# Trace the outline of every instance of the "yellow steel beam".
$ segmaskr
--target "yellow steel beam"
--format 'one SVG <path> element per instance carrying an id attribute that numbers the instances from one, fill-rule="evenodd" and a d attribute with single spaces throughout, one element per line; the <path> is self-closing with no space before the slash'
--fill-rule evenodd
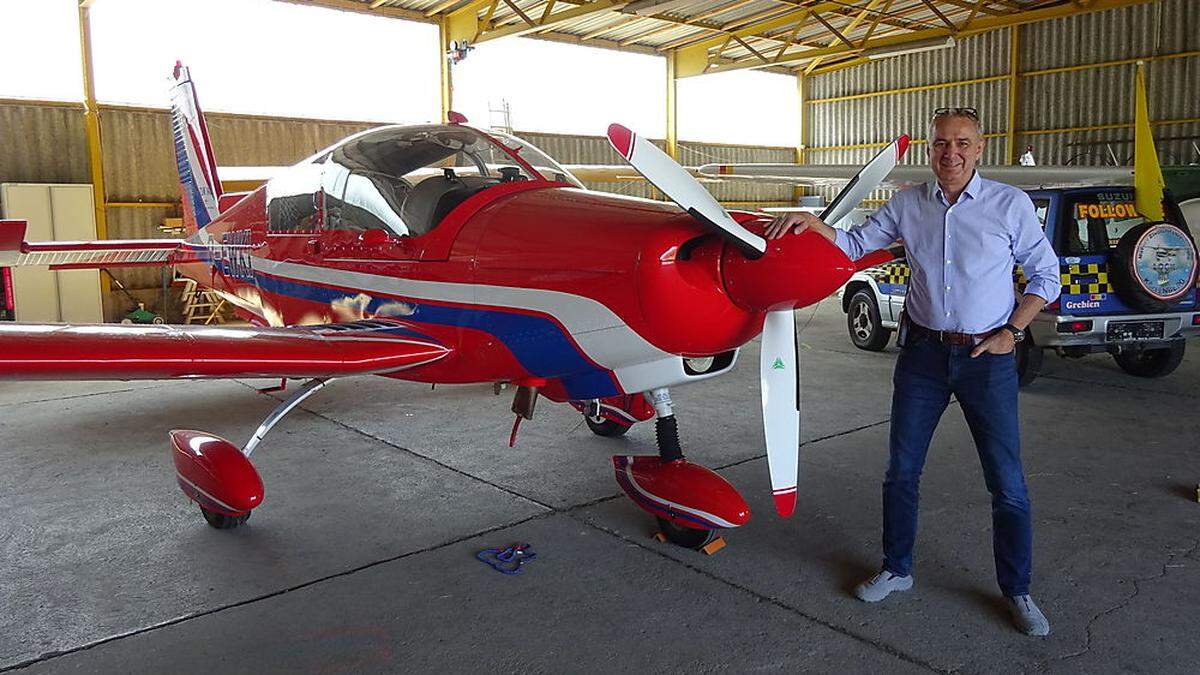
<path id="1" fill-rule="evenodd" d="M 667 54 L 666 66 L 666 153 L 678 161 L 677 106 L 677 62 L 678 56 L 675 52 Z"/>
<path id="2" fill-rule="evenodd" d="M 1019 133 L 1026 135 L 1044 135 L 1060 133 L 1083 132 L 1130 128 L 1136 125 L 1132 122 L 1126 123 L 1115 123 L 1098 125 L 1032 130 L 1020 130 Z M 1200 116 L 1191 118 L 1184 118 L 1152 121 L 1150 125 L 1155 126 L 1191 124 L 1200 123 Z"/>
<path id="3" fill-rule="evenodd" d="M 492 3 L 494 11 L 495 0 L 473 0 L 460 8 L 447 14 L 440 20 L 444 22 L 445 41 L 447 46 L 452 41 L 475 43 L 483 27 L 484 22 L 480 22 L 476 12 L 482 7 Z M 489 18 L 492 10 L 488 11 Z"/>
<path id="4" fill-rule="evenodd" d="M 794 37 L 810 14 L 825 13 L 854 18 L 874 15 L 875 20 L 867 35 L 868 39 L 879 23 L 911 30 L 932 24 L 895 19 L 913 13 L 923 5 L 889 14 L 887 8 L 877 9 L 878 3 L 873 1 L 865 8 L 848 7 L 844 0 L 820 3 L 805 6 L 790 2 L 786 3 L 798 7 L 781 15 L 773 11 L 768 19 L 739 20 L 738 25 L 728 25 L 719 29 L 708 29 L 718 32 L 717 36 L 696 41 L 694 34 L 663 44 L 660 49 L 666 51 L 673 49 L 689 52 L 689 62 L 699 62 L 702 55 L 705 59 L 703 68 L 694 72 L 680 70 L 680 77 L 688 77 L 718 70 L 708 68 L 718 64 L 717 55 L 707 53 L 711 48 L 719 45 L 731 35 L 742 38 L 755 38 L 779 41 L 765 33 L 789 25 L 794 26 L 791 39 L 780 42 L 784 48 L 774 57 L 766 62 L 758 61 L 758 67 L 777 65 L 785 61 L 783 51 L 795 41 Z M 847 44 L 845 48 L 857 52 L 860 46 Z M 840 38 L 834 37 L 829 46 L 838 44 Z M 821 21 L 827 28 L 829 23 Z"/>
<path id="5" fill-rule="evenodd" d="M 512 0 L 502 0 L 527 26 L 537 26 L 537 23 L 531 18 Z"/>
<path id="6" fill-rule="evenodd" d="M 806 149 L 809 138 L 809 131 L 808 124 L 810 117 L 806 103 L 807 90 L 808 84 L 807 77 L 802 73 L 798 73 L 796 77 L 797 83 L 798 105 L 798 139 L 795 151 L 796 160 L 797 164 L 806 164 Z M 798 185 L 793 188 L 793 201 L 798 202 L 800 197 L 807 193 L 807 188 Z"/>
<path id="7" fill-rule="evenodd" d="M 1008 108 L 1006 134 L 1007 164 L 1014 164 L 1017 158 L 1016 145 L 1017 112 L 1018 108 L 1019 53 L 1020 40 L 1019 36 L 1020 26 L 1013 26 L 1008 29 L 1010 33 L 1009 47 L 1010 51 L 1008 85 Z"/>
<path id="8" fill-rule="evenodd" d="M 868 92 L 857 94 L 808 100 L 809 105 L 813 105 L 871 98 L 879 96 L 927 91 L 960 86 L 978 84 L 1009 79 L 1010 75 L 998 75 L 948 82 Z"/>
<path id="9" fill-rule="evenodd" d="M 968 25 L 962 26 L 956 31 L 946 28 L 933 28 L 876 38 L 860 45 L 857 49 L 841 46 L 808 49 L 785 55 L 775 63 L 780 65 L 803 62 L 813 58 L 853 54 L 875 47 L 899 46 L 907 43 L 952 35 L 966 36 L 1011 26 L 1042 21 L 1080 14 L 1145 4 L 1156 0 L 1096 0 L 1084 9 L 1070 3 L 994 16 L 978 17 Z M 737 61 L 712 67 L 707 72 L 711 73 L 759 67 L 763 65 L 758 59 L 742 59 Z"/>
<path id="10" fill-rule="evenodd" d="M 843 101 L 878 97 L 983 83 L 1008 79 L 1011 75 L 994 76 L 946 82 L 936 84 L 879 90 L 858 94 L 809 100 L 808 105 L 814 105 L 832 103 Z M 1061 73 L 1081 71 L 1134 64 L 1140 61 L 1163 61 L 1184 58 L 1200 57 L 1200 51 L 1187 51 L 1169 54 L 1146 56 L 1087 64 L 1023 72 L 1018 73 L 1020 78 L 1029 78 Z M 815 74 L 824 74 L 834 70 L 852 66 L 867 61 L 863 60 L 838 64 L 817 70 Z"/>
<path id="11" fill-rule="evenodd" d="M 699 23 L 696 16 L 684 21 L 661 15 L 656 15 L 648 18 L 675 24 L 626 40 L 621 44 L 631 43 L 643 37 L 665 30 L 673 30 L 681 25 L 691 27 L 701 31 L 670 40 L 657 47 L 658 51 L 663 52 L 690 47 L 702 43 L 711 48 L 734 31 L 750 31 L 738 37 L 776 41 L 790 45 L 794 39 L 784 42 L 775 37 L 765 35 L 765 30 L 755 29 L 764 26 L 769 30 L 792 24 L 792 34 L 796 33 L 806 15 L 801 16 L 797 11 L 814 11 L 846 17 L 853 17 L 862 10 L 849 5 L 845 0 L 834 2 L 824 2 L 806 7 L 789 2 L 797 10 L 787 10 L 788 14 L 780 15 L 777 9 L 743 18 L 720 26 L 715 26 Z M 929 25 L 902 18 L 921 10 L 924 6 L 917 6 L 894 12 L 872 10 L 877 22 L 907 30 L 912 30 Z M 794 21 L 785 20 L 788 16 L 801 17 Z M 704 37 L 703 31 L 715 34 L 715 36 Z M 711 11 L 700 16 L 713 15 Z M 778 25 L 777 20 L 784 20 Z"/>
<path id="12" fill-rule="evenodd" d="M 1200 51 L 1186 51 L 1163 55 L 1156 55 L 1100 62 L 1095 63 L 1030 71 L 1021 74 L 1025 77 L 1031 77 L 1079 71 L 1134 64 L 1140 61 L 1156 61 L 1195 57 L 1200 56 Z"/>
<path id="13" fill-rule="evenodd" d="M 1132 122 L 1082 126 L 1078 126 L 1043 129 L 1018 129 L 1017 134 L 1030 136 L 1123 129 L 1132 128 L 1136 125 Z M 850 145 L 809 147 L 805 150 L 809 153 L 878 148 L 886 147 L 891 141 L 885 142 L 867 143 Z M 1200 117 L 1151 121 L 1151 125 L 1155 127 L 1162 126 L 1192 124 L 1200 123 Z M 1007 133 L 997 132 L 983 135 L 986 139 L 1004 137 Z M 909 143 L 918 144 L 926 143 L 927 139 L 913 139 Z"/>
<path id="14" fill-rule="evenodd" d="M 78 6 L 78 21 L 81 44 L 80 49 L 84 89 L 85 127 L 88 149 L 91 181 L 93 186 L 97 237 L 101 239 L 107 239 L 106 197 L 99 112 L 95 96 L 90 25 L 90 10 L 85 1 Z"/>
<path id="15" fill-rule="evenodd" d="M 449 113 L 452 109 L 452 78 L 451 65 L 448 57 L 449 45 L 451 39 L 449 26 L 451 21 L 450 17 L 442 16 L 439 21 L 439 52 L 438 56 L 440 68 L 439 98 L 440 102 L 441 120 L 444 123 L 448 121 Z"/>
<path id="16" fill-rule="evenodd" d="M 610 10 L 617 6 L 625 4 L 624 0 L 596 0 L 550 15 L 540 22 L 532 22 L 528 24 L 517 24 L 493 30 L 483 30 L 474 42 L 484 42 L 505 37 L 515 37 L 550 28 L 554 26 L 600 12 Z"/>
<path id="17" fill-rule="evenodd" d="M 831 24 L 816 12 L 811 12 L 812 18 L 824 26 L 829 32 L 833 34 L 836 40 L 840 41 L 849 47 L 856 48 L 857 46 Z"/>
<path id="18" fill-rule="evenodd" d="M 107 206 L 113 208 L 173 208 L 179 206 L 179 201 L 166 202 L 150 201 L 139 202 L 108 202 Z M 222 181 L 222 187 L 226 188 L 225 181 Z M 257 183 L 261 184 L 262 180 Z"/>
<path id="19" fill-rule="evenodd" d="M 986 2 L 990 2 L 995 0 L 977 0 L 975 6 L 981 12 L 993 15 L 1004 15 L 1006 12 L 989 7 L 981 6 Z M 940 2 L 964 9 L 974 9 L 970 3 L 963 0 L 939 0 Z M 1019 6 L 1010 6 L 1017 10 Z"/>
<path id="20" fill-rule="evenodd" d="M 805 149 L 807 153 L 839 151 L 848 150 L 871 149 L 883 148 L 889 145 L 893 141 L 886 141 L 884 142 L 878 142 L 833 146 L 825 146 L 809 147 Z M 1000 138 L 1006 135 L 1002 132 L 995 132 L 982 135 L 984 139 Z M 927 139 L 910 139 L 910 144 L 922 144 L 927 143 Z M 1020 132 L 1023 133 L 1031 133 L 1029 132 Z"/>
<path id="21" fill-rule="evenodd" d="M 869 39 L 870 35 L 878 24 L 879 20 L 883 17 L 894 0 L 871 0 L 847 25 L 844 30 L 847 34 L 855 29 L 867 16 L 870 11 L 873 10 L 881 4 L 887 1 L 887 7 L 884 7 L 878 15 L 868 31 L 866 39 Z M 810 74 L 821 62 L 820 58 L 812 60 L 805 70 L 803 74 Z M 827 46 L 836 46 L 838 41 L 836 36 L 829 41 Z"/>
<path id="22" fill-rule="evenodd" d="M 947 27 L 949 29 L 953 31 L 957 31 L 959 27 L 957 26 L 942 12 L 938 8 L 931 0 L 921 0 Z"/>

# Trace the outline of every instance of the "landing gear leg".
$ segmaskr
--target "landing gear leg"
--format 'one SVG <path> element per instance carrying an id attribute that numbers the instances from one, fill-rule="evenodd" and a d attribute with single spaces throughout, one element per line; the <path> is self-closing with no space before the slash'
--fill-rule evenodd
<path id="1" fill-rule="evenodd" d="M 647 400 L 654 406 L 656 414 L 655 429 L 660 461 L 665 464 L 683 460 L 684 456 L 679 439 L 677 419 L 674 415 L 669 392 L 665 387 L 646 393 Z M 658 527 L 667 540 L 679 546 L 695 550 L 701 550 L 719 536 L 719 529 L 700 529 L 682 526 L 666 518 L 656 516 Z"/>
<path id="2" fill-rule="evenodd" d="M 259 426 L 244 447 L 239 449 L 227 440 L 203 432 L 190 430 L 175 430 L 170 433 L 177 480 L 184 493 L 199 505 L 206 522 L 215 529 L 233 529 L 246 522 L 252 510 L 261 503 L 263 495 L 262 480 L 248 458 L 272 427 L 301 402 L 324 387 L 331 380 L 318 378 L 308 381 L 286 400 L 277 406 Z"/>

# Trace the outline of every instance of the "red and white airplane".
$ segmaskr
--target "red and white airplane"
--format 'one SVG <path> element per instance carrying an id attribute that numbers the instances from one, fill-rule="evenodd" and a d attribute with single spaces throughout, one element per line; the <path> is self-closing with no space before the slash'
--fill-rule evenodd
<path id="1" fill-rule="evenodd" d="M 656 517 L 671 541 L 694 548 L 706 544 L 718 529 L 740 526 L 750 517 L 747 504 L 735 488 L 713 471 L 682 459 L 669 388 L 719 375 L 734 367 L 740 347 L 762 332 L 762 407 L 771 480 L 777 510 L 786 517 L 795 505 L 799 438 L 799 369 L 793 310 L 827 297 L 856 270 L 887 260 L 887 253 L 854 263 L 816 233 L 765 241 L 765 216 L 726 211 L 689 174 L 656 147 L 618 124 L 608 130 L 612 144 L 628 162 L 676 203 L 665 203 L 586 190 L 569 172 L 534 147 L 509 135 L 484 132 L 463 124 L 379 127 L 352 136 L 279 173 L 252 193 L 222 194 L 207 129 L 187 70 L 176 64 L 172 94 L 175 143 L 187 239 L 29 243 L 22 220 L 0 222 L 0 265 L 48 265 L 53 269 L 167 264 L 225 298 L 253 327 L 0 324 L 0 379 L 121 380 L 188 378 L 294 378 L 308 381 L 271 413 L 243 447 L 203 431 L 175 430 L 169 434 L 179 484 L 214 528 L 236 528 L 263 500 L 263 484 L 249 457 L 266 433 L 292 408 L 336 377 L 371 374 L 429 383 L 509 383 L 515 386 L 513 438 L 521 419 L 531 419 L 538 396 L 578 408 L 595 434 L 618 437 L 634 423 L 655 418 L 659 455 L 613 457 L 617 481 L 636 504 Z M 835 221 L 881 181 L 907 149 L 907 138 L 901 137 L 862 171 L 824 216 Z"/>

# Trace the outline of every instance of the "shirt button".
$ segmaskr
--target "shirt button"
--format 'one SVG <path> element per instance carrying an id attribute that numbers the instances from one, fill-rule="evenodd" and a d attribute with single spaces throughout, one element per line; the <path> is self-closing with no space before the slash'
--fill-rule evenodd
<path id="1" fill-rule="evenodd" d="M 951 264 L 951 260 L 949 259 L 948 259 L 944 262 L 948 265 Z"/>
<path id="2" fill-rule="evenodd" d="M 951 286 L 948 285 L 945 287 L 947 291 L 951 290 Z"/>
<path id="3" fill-rule="evenodd" d="M 949 317 L 951 316 L 951 312 L 947 311 L 946 314 L 947 317 Z"/>

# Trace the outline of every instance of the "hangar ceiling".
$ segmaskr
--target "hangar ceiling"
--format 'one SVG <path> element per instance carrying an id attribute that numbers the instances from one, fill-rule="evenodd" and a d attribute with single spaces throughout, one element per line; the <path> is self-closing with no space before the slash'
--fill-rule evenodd
<path id="1" fill-rule="evenodd" d="M 292 2 L 446 23 L 451 38 L 474 44 L 507 37 L 528 36 L 647 53 L 675 53 L 679 77 L 742 69 L 764 69 L 811 74 L 862 63 L 874 57 L 953 46 L 953 40 L 1009 26 L 1145 3 L 1151 0 L 709 0 L 705 1 L 539 0 L 286 0 Z"/>

